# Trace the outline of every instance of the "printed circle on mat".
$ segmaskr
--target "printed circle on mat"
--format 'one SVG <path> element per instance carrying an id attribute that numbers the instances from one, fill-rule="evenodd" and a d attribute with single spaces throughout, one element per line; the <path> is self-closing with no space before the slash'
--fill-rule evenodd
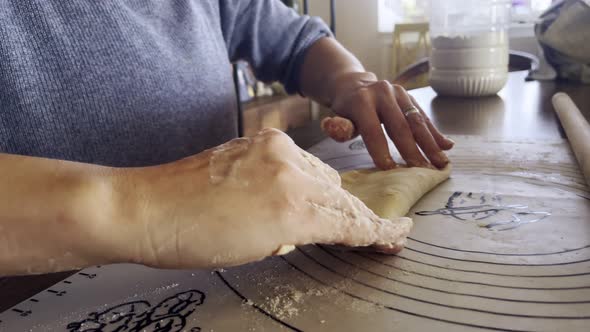
<path id="1" fill-rule="evenodd" d="M 415 224 L 405 249 L 397 255 L 391 256 L 368 252 L 346 251 L 323 245 L 303 247 L 286 256 L 265 261 L 268 268 L 260 279 L 260 265 L 232 269 L 222 276 L 230 283 L 237 282 L 236 290 L 264 308 L 268 314 L 297 330 L 315 330 L 321 320 L 325 331 L 345 327 L 350 330 L 378 330 L 384 326 L 413 331 L 440 329 L 458 331 L 486 330 L 511 331 L 547 331 L 560 330 L 583 331 L 590 322 L 590 213 L 589 195 L 580 174 L 571 169 L 548 166 L 533 174 L 495 166 L 492 172 L 479 165 L 465 163 L 455 168 L 451 178 L 423 197 L 410 212 Z M 373 167 L 365 155 L 337 158 L 341 169 Z M 247 286 L 250 282 L 260 285 L 254 289 Z"/>

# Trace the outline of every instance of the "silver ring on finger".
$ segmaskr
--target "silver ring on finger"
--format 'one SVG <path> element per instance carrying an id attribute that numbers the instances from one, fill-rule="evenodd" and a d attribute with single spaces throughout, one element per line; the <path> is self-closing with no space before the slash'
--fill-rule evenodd
<path id="1" fill-rule="evenodd" d="M 406 118 L 413 114 L 418 113 L 418 114 L 420 113 L 419 110 L 415 107 L 413 106 L 403 111 L 403 113 Z"/>

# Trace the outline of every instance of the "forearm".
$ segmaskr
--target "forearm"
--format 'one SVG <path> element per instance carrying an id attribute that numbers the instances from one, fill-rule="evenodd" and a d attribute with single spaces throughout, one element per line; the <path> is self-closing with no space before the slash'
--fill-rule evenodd
<path id="1" fill-rule="evenodd" d="M 394 221 L 379 218 L 357 199 L 343 189 L 337 172 L 311 155 L 299 149 L 289 137 L 278 130 L 267 129 L 250 138 L 240 138 L 193 156 L 168 164 L 139 168 L 119 169 L 69 162 L 0 154 L 0 275 L 47 272 L 79 268 L 97 264 L 131 262 L 162 268 L 207 268 L 238 265 L 285 253 L 285 248 L 292 250 L 294 245 L 321 243 L 353 245 L 386 245 L 391 248 L 404 239 L 411 226 L 409 219 Z"/>
<path id="2" fill-rule="evenodd" d="M 319 40 L 308 49 L 301 69 L 300 80 L 300 90 L 306 96 L 326 106 L 330 106 L 336 94 L 339 89 L 351 89 L 355 87 L 341 85 L 348 84 L 356 80 L 347 79 L 353 76 L 360 78 L 360 81 L 372 81 L 376 80 L 376 76 L 372 73 L 368 73 L 358 59 L 333 38 L 326 37 Z"/>
<path id="3" fill-rule="evenodd" d="M 115 210 L 112 187 L 113 169 L 106 167 L 63 161 L 12 155 L 0 154 L 0 275 L 49 272 L 79 268 L 90 265 L 106 263 L 113 258 L 104 250 L 106 235 Z"/>

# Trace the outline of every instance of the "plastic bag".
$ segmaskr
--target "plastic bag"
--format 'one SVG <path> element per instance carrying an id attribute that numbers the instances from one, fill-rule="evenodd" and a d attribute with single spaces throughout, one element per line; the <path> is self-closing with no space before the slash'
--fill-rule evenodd
<path id="1" fill-rule="evenodd" d="M 580 82 L 590 85 L 590 0 L 564 0 L 554 5 L 541 15 L 538 22 L 535 26 L 535 33 L 543 52 L 546 62 L 555 69 L 556 75 L 549 75 Z M 538 73 L 532 73 L 532 78 L 556 78 Z"/>

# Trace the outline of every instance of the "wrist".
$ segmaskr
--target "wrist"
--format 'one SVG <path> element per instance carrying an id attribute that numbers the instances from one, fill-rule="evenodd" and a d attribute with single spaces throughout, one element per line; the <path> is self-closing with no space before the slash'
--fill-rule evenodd
<path id="1" fill-rule="evenodd" d="M 128 203 L 126 192 L 121 190 L 125 172 L 121 169 L 104 167 L 97 172 L 80 175 L 75 182 L 69 204 L 71 220 L 76 220 L 79 229 L 72 234 L 79 234 L 72 239 L 74 250 L 84 255 L 86 260 L 92 264 L 103 264 L 129 262 L 131 255 L 128 250 L 129 232 Z"/>
<path id="2" fill-rule="evenodd" d="M 188 264 L 180 259 L 186 249 L 181 248 L 182 233 L 188 226 L 197 228 L 199 231 L 192 234 L 190 242 L 202 243 L 209 232 L 207 221 L 212 218 L 208 211 L 212 205 L 218 205 L 211 200 L 218 195 L 212 195 L 209 188 L 208 153 L 204 153 L 171 163 L 155 166 L 136 168 L 118 169 L 112 174 L 111 189 L 113 217 L 108 227 L 115 230 L 106 241 L 110 257 L 118 262 L 132 262 L 160 268 L 178 268 Z M 193 259 L 189 266 L 206 266 L 202 261 L 209 257 L 206 252 L 200 250 L 189 255 Z M 191 214 L 189 224 L 182 213 L 188 209 L 195 212 Z M 100 230 L 100 234 L 105 234 L 104 230 Z M 193 250 L 198 246 L 192 245 Z"/>
<path id="3" fill-rule="evenodd" d="M 104 254 L 102 258 L 111 263 L 143 263 L 144 259 L 142 255 L 145 246 L 146 228 L 145 223 L 147 216 L 146 210 L 148 193 L 150 184 L 144 177 L 140 176 L 145 168 L 112 168 L 92 185 L 92 196 L 98 198 L 86 205 L 92 210 L 95 219 L 92 223 L 92 231 L 97 241 L 96 247 Z"/>

